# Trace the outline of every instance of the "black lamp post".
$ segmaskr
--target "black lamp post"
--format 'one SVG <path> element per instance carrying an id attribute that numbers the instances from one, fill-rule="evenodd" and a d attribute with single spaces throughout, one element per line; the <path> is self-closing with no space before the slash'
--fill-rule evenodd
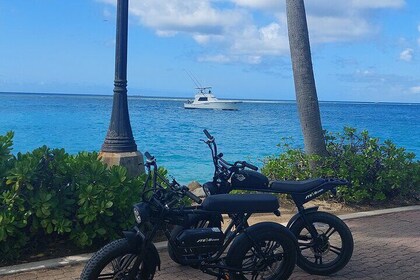
<path id="1" fill-rule="evenodd" d="M 116 49 L 115 58 L 115 75 L 114 86 L 113 105 L 110 125 L 105 140 L 102 146 L 102 152 L 132 152 L 137 150 L 137 146 L 133 138 L 131 126 L 129 118 L 127 98 L 127 45 L 128 23 L 128 0 L 118 0 L 117 13 Z"/>
<path id="2" fill-rule="evenodd" d="M 128 0 L 118 0 L 117 5 L 116 49 L 115 58 L 115 75 L 112 113 L 109 128 L 105 139 L 101 149 L 101 156 L 104 162 L 110 165 L 125 165 L 132 175 L 139 173 L 135 169 L 144 170 L 144 166 L 137 167 L 142 164 L 143 159 L 142 156 L 137 150 L 137 146 L 134 140 L 131 127 L 129 116 L 127 98 L 127 46 L 128 24 Z"/>

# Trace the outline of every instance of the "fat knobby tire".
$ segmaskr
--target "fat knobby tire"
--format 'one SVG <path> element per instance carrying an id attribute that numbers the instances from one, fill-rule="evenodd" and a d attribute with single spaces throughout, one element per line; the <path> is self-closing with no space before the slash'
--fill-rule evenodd
<path id="1" fill-rule="evenodd" d="M 127 239 L 118 239 L 108 244 L 103 247 L 93 255 L 84 268 L 81 275 L 80 280 L 96 280 L 100 274 L 103 269 L 115 258 L 129 254 L 137 255 L 136 249 L 129 245 Z M 151 263 L 144 263 L 141 272 L 141 280 L 153 279 L 154 274 L 156 270 L 156 266 Z"/>

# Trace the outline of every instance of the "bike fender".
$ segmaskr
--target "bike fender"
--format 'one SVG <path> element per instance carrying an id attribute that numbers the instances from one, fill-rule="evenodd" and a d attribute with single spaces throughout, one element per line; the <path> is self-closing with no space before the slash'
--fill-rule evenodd
<path id="1" fill-rule="evenodd" d="M 301 213 L 297 213 L 290 219 L 286 227 L 289 228 L 302 216 Z M 317 206 L 313 207 L 307 208 L 302 211 L 305 214 L 310 213 L 317 212 L 319 208 L 320 207 Z"/>
<path id="2" fill-rule="evenodd" d="M 148 247 L 144 262 L 145 262 L 146 267 L 148 265 L 150 265 L 150 267 L 157 267 L 159 271 L 160 270 L 161 262 L 159 254 L 157 250 L 157 249 L 153 243 L 150 243 L 152 244 Z"/>
<path id="3" fill-rule="evenodd" d="M 140 250 L 145 238 L 144 234 L 137 228 L 139 227 L 135 227 L 130 231 L 123 231 L 123 234 L 127 240 L 130 245 L 131 246 L 139 249 Z"/>
<path id="4" fill-rule="evenodd" d="M 151 243 L 146 250 L 147 250 L 144 257 L 144 265 L 147 267 L 157 267 L 160 271 L 161 260 L 158 252 L 157 249 L 153 243 Z M 131 246 L 138 248 L 139 252 L 142 248 L 143 243 L 145 239 L 145 238 L 144 234 L 136 227 L 134 227 L 133 230 L 129 231 L 124 231 L 123 233 L 129 244 Z"/>

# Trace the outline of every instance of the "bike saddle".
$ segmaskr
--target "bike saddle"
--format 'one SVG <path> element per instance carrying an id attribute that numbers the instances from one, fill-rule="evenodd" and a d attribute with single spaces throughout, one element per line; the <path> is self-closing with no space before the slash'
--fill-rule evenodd
<path id="1" fill-rule="evenodd" d="M 278 210 L 279 204 L 277 197 L 273 195 L 269 194 L 219 194 L 207 197 L 201 205 L 203 210 L 212 211 L 223 213 L 270 213 Z"/>
<path id="2" fill-rule="evenodd" d="M 288 194 L 297 193 L 304 193 L 309 192 L 315 189 L 329 181 L 328 179 L 317 178 L 315 179 L 311 179 L 299 181 L 273 181 L 269 183 L 269 190 L 270 188 L 273 192 L 284 193 L 290 193 Z"/>

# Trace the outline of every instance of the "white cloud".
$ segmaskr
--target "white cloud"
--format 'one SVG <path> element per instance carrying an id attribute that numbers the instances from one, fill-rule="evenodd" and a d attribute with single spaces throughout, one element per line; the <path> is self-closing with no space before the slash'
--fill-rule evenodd
<path id="1" fill-rule="evenodd" d="M 364 69 L 366 70 L 358 69 L 355 72 L 355 74 L 359 76 L 363 76 L 366 77 L 375 75 L 375 74 L 372 70 Z"/>
<path id="2" fill-rule="evenodd" d="M 408 48 L 404 50 L 400 53 L 400 58 L 401 60 L 409 62 L 412 61 L 413 57 L 414 50 L 410 48 Z"/>
<path id="3" fill-rule="evenodd" d="M 411 93 L 418 94 L 420 94 L 420 86 L 415 86 L 413 87 L 412 87 L 409 89 Z"/>
<path id="4" fill-rule="evenodd" d="M 319 7 L 319 10 L 325 10 L 323 11 L 334 10 L 341 10 L 345 7 L 348 9 L 367 9 L 390 8 L 402 8 L 405 4 L 405 0 L 340 0 L 335 0 L 333 6 L 331 0 L 311 0 L 309 1 L 305 1 L 305 6 L 310 9 L 314 6 Z M 286 1 L 272 0 L 230 0 L 239 6 L 262 9 L 270 9 L 284 7 Z"/>
<path id="5" fill-rule="evenodd" d="M 286 21 L 285 0 L 168 0 L 164 1 L 148 0 L 130 0 L 130 13 L 135 16 L 139 23 L 154 30 L 158 36 L 175 36 L 181 33 L 190 36 L 199 44 L 203 46 L 212 46 L 210 51 L 220 53 L 216 55 L 202 56 L 208 61 L 242 61 L 253 64 L 263 61 L 265 57 L 288 55 L 289 50 Z M 330 0 L 305 1 L 310 36 L 312 44 L 353 41 L 368 37 L 378 31 L 377 26 L 373 23 L 370 11 L 377 9 L 391 9 L 400 8 L 405 5 L 405 0 L 336 0 L 332 5 Z M 115 5 L 117 0 L 95 0 Z"/>
<path id="6" fill-rule="evenodd" d="M 271 9 L 275 8 L 284 7 L 285 5 L 285 1 L 271 0 L 232 0 L 236 5 L 246 7 L 260 9 Z"/>
<path id="7" fill-rule="evenodd" d="M 224 29 L 241 24 L 244 17 L 241 12 L 237 10 L 220 10 L 212 7 L 210 1 L 189 0 L 189 1 L 178 0 L 166 1 L 144 0 L 142 1 L 131 1 L 130 11 L 139 18 L 142 23 L 159 31 L 166 32 L 180 32 L 204 34 L 218 34 L 223 33 Z"/>
<path id="8" fill-rule="evenodd" d="M 288 43 L 287 32 L 284 25 L 283 27 L 277 23 L 271 23 L 258 29 L 257 27 L 251 25 L 241 31 L 236 37 L 230 48 L 230 50 L 236 54 L 243 54 L 252 56 L 255 55 L 283 55 L 288 53 Z M 255 59 L 251 60 L 255 62 Z"/>
<path id="9" fill-rule="evenodd" d="M 330 0 L 317 0 L 315 1 L 305 1 L 305 5 L 308 19 L 308 26 L 312 43 L 318 43 L 341 42 L 352 41 L 366 38 L 373 34 L 377 33 L 379 29 L 372 21 L 371 13 L 377 9 L 383 8 L 394 9 L 403 7 L 405 4 L 405 0 L 362 0 L 334 1 L 333 6 Z"/>
<path id="10" fill-rule="evenodd" d="M 312 43 L 325 43 L 332 42 L 349 41 L 360 38 L 367 35 L 372 33 L 374 29 L 367 21 L 361 18 L 341 17 L 330 17 L 326 16 L 322 17 L 312 16 L 308 15 L 308 26 Z"/>
<path id="11" fill-rule="evenodd" d="M 359 8 L 374 8 L 372 9 L 381 8 L 400 8 L 404 6 L 406 1 L 402 0 L 353 0 L 351 1 L 350 1 L 354 7 Z"/>
<path id="12" fill-rule="evenodd" d="M 227 63 L 231 62 L 231 59 L 224 55 L 220 54 L 218 55 L 214 55 L 202 56 L 198 58 L 199 61 L 204 62 L 212 62 L 223 63 Z"/>
<path id="13" fill-rule="evenodd" d="M 103 11 L 103 14 L 104 20 L 108 20 L 112 18 L 113 15 L 112 15 L 111 11 L 107 8 L 106 7 Z"/>

